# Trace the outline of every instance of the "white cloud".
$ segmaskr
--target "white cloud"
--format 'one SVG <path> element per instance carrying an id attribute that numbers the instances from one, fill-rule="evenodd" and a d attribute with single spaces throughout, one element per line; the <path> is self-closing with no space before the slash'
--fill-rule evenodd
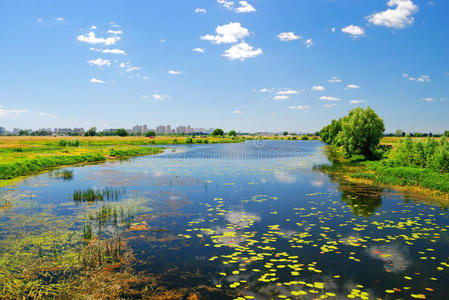
<path id="1" fill-rule="evenodd" d="M 308 109 L 309 107 L 310 106 L 303 105 L 300 105 L 296 106 L 289 106 L 289 109 L 302 110 Z"/>
<path id="2" fill-rule="evenodd" d="M 230 23 L 222 26 L 217 26 L 216 31 L 217 35 L 212 35 L 208 34 L 200 37 L 202 40 L 206 40 L 216 44 L 227 43 L 235 43 L 243 39 L 248 36 L 249 36 L 249 32 L 247 28 L 242 27 L 240 23 L 234 23 Z"/>
<path id="3" fill-rule="evenodd" d="M 97 28 L 98 27 L 94 25 L 90 27 L 90 30 L 96 30 Z"/>
<path id="4" fill-rule="evenodd" d="M 155 101 L 157 102 L 161 102 L 167 100 L 169 97 L 167 95 L 157 94 L 153 94 L 152 96 Z"/>
<path id="5" fill-rule="evenodd" d="M 423 75 L 419 77 L 413 77 L 408 74 L 405 74 L 405 73 L 401 75 L 405 78 L 406 78 L 411 81 L 422 82 L 431 82 L 431 79 L 429 75 Z"/>
<path id="6" fill-rule="evenodd" d="M 314 44 L 312 39 L 307 39 L 305 42 L 307 48 L 309 48 L 313 46 Z"/>
<path id="7" fill-rule="evenodd" d="M 81 42 L 85 42 L 91 44 L 103 44 L 107 46 L 115 44 L 116 42 L 120 40 L 120 37 L 116 36 L 114 36 L 103 38 L 96 37 L 95 32 L 91 31 L 86 35 L 78 35 L 77 40 Z"/>
<path id="8" fill-rule="evenodd" d="M 342 28 L 341 31 L 345 33 L 350 34 L 353 38 L 357 38 L 365 35 L 365 32 L 363 28 L 355 25 L 349 25 L 349 26 Z"/>
<path id="9" fill-rule="evenodd" d="M 61 22 L 65 21 L 64 20 L 64 18 L 63 17 L 60 17 L 56 18 L 56 21 Z"/>
<path id="10" fill-rule="evenodd" d="M 147 99 L 150 97 L 147 95 L 142 95 L 141 98 L 143 99 Z"/>
<path id="11" fill-rule="evenodd" d="M 92 66 L 93 65 L 100 67 L 108 66 L 108 68 L 111 64 L 110 60 L 99 58 L 94 60 L 90 60 L 89 59 L 88 64 Z"/>
<path id="12" fill-rule="evenodd" d="M 121 30 L 108 30 L 108 33 L 115 35 L 118 35 L 123 34 L 123 31 Z"/>
<path id="13" fill-rule="evenodd" d="M 300 93 L 296 90 L 286 89 L 288 90 L 282 90 L 277 92 L 278 95 L 291 95 L 298 94 Z"/>
<path id="14" fill-rule="evenodd" d="M 335 33 L 336 32 L 336 28 L 334 26 L 332 29 L 331 27 L 331 32 Z"/>
<path id="15" fill-rule="evenodd" d="M 345 88 L 350 89 L 360 89 L 360 86 L 354 84 L 350 84 Z"/>
<path id="16" fill-rule="evenodd" d="M 339 78 L 334 76 L 332 77 L 330 77 L 332 78 L 328 80 L 328 82 L 333 83 L 340 83 L 343 81 Z"/>
<path id="17" fill-rule="evenodd" d="M 234 109 L 233 114 L 243 114 L 243 112 L 239 110 L 235 110 Z"/>
<path id="18" fill-rule="evenodd" d="M 413 3 L 412 0 L 390 0 L 386 3 L 390 8 L 386 10 L 381 12 L 375 13 L 367 17 L 368 21 L 374 25 L 390 27 L 391 28 L 402 29 L 413 24 L 414 23 L 414 19 L 413 15 L 419 10 L 418 6 Z"/>
<path id="19" fill-rule="evenodd" d="M 28 110 L 9 109 L 4 109 L 2 105 L 0 105 L 0 117 L 16 117 L 23 114 L 28 112 Z"/>
<path id="20" fill-rule="evenodd" d="M 268 89 L 267 88 L 263 88 L 258 91 L 262 93 L 267 93 L 268 91 Z"/>
<path id="21" fill-rule="evenodd" d="M 239 1 L 240 6 L 235 9 L 235 12 L 238 13 L 246 13 L 255 12 L 256 10 L 253 6 L 246 1 Z"/>
<path id="22" fill-rule="evenodd" d="M 279 40 L 284 42 L 296 40 L 303 38 L 301 36 L 297 35 L 293 32 L 283 32 L 278 35 Z"/>
<path id="23" fill-rule="evenodd" d="M 141 69 L 141 67 L 132 66 L 129 62 L 124 63 L 125 62 L 120 63 L 119 66 L 123 69 L 125 69 L 125 72 L 131 72 L 136 71 Z"/>
<path id="24" fill-rule="evenodd" d="M 368 101 L 364 100 L 350 100 L 349 103 L 352 104 L 358 104 L 365 103 Z"/>
<path id="25" fill-rule="evenodd" d="M 341 99 L 339 98 L 327 96 L 322 96 L 321 95 L 320 100 L 329 101 L 338 101 Z"/>
<path id="26" fill-rule="evenodd" d="M 323 106 L 326 108 L 331 108 L 336 106 L 336 104 L 324 104 Z"/>
<path id="27" fill-rule="evenodd" d="M 105 83 L 104 81 L 99 79 L 93 78 L 89 81 L 92 83 L 102 84 Z"/>
<path id="28" fill-rule="evenodd" d="M 324 91 L 325 89 L 325 87 L 321 86 L 313 86 L 312 89 L 314 91 Z"/>
<path id="29" fill-rule="evenodd" d="M 231 10 L 233 8 L 234 4 L 234 2 L 233 1 L 223 0 L 217 0 L 217 3 L 221 4 L 221 5 L 227 9 Z"/>
<path id="30" fill-rule="evenodd" d="M 261 48 L 255 49 L 251 46 L 249 45 L 245 42 L 242 42 L 233 46 L 224 52 L 226 53 L 222 55 L 228 58 L 231 60 L 238 60 L 236 59 L 243 61 L 248 58 L 252 58 L 257 56 L 263 54 L 263 52 Z"/>
<path id="31" fill-rule="evenodd" d="M 38 18 L 37 21 L 38 23 L 42 23 L 43 21 L 43 19 L 42 18 Z"/>
<path id="32" fill-rule="evenodd" d="M 115 54 L 126 55 L 126 52 L 124 50 L 118 49 L 105 49 L 101 51 L 104 53 Z"/>
<path id="33" fill-rule="evenodd" d="M 427 97 L 423 99 L 423 101 L 430 102 L 432 102 L 436 100 L 436 99 L 431 97 Z"/>
<path id="34" fill-rule="evenodd" d="M 195 11 L 195 13 L 199 14 L 203 13 L 201 14 L 206 14 L 207 12 L 207 10 L 203 8 L 196 8 Z"/>
<path id="35" fill-rule="evenodd" d="M 285 95 L 276 95 L 273 99 L 277 101 L 284 100 L 286 100 L 290 98 L 289 96 Z"/>
<path id="36" fill-rule="evenodd" d="M 195 48 L 191 51 L 195 52 L 200 53 L 205 53 L 205 50 L 202 48 Z"/>
<path id="37" fill-rule="evenodd" d="M 183 73 L 181 71 L 173 70 L 169 70 L 168 73 L 172 75 L 179 75 Z"/>

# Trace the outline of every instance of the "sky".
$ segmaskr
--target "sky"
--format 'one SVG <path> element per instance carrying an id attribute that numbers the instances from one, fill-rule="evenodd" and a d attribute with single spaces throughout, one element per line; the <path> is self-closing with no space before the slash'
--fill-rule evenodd
<path id="1" fill-rule="evenodd" d="M 449 128 L 449 0 L 259 0 L 238 1 L 224 0 L 98 0 L 94 1 L 76 0 L 0 0 L 0 126 L 8 128 L 43 128 L 66 127 L 129 128 L 137 124 L 147 124 L 151 129 L 161 124 L 188 125 L 195 127 L 233 129 L 243 132 L 272 131 L 313 132 L 358 106 L 370 106 L 384 119 L 387 132 L 398 130 L 439 133 Z"/>

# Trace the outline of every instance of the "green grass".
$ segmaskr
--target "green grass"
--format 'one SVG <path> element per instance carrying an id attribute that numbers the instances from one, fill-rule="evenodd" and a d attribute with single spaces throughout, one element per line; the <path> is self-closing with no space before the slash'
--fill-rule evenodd
<path id="1" fill-rule="evenodd" d="M 17 162 L 8 163 L 0 164 L 0 180 L 11 179 L 17 177 L 29 175 L 36 174 L 48 169 L 54 168 L 65 165 L 72 165 L 82 163 L 99 162 L 107 160 L 104 156 L 97 154 L 84 154 L 82 155 L 66 155 L 44 156 L 38 158 L 25 160 Z"/>

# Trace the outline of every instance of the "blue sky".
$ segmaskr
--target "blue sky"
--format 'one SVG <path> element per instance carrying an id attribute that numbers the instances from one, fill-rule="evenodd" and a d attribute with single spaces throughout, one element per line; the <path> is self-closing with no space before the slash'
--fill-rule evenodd
<path id="1" fill-rule="evenodd" d="M 41 0 L 0 0 L 0 125 L 9 129 L 16 127 L 25 128 L 68 127 L 129 128 L 136 124 L 147 124 L 153 128 L 160 124 L 189 125 L 196 127 L 218 127 L 243 131 L 315 131 L 357 106 L 372 106 L 385 121 L 388 132 L 396 130 L 441 132 L 449 129 L 449 0 L 257 0 L 240 1 L 222 0 L 49 1 Z"/>

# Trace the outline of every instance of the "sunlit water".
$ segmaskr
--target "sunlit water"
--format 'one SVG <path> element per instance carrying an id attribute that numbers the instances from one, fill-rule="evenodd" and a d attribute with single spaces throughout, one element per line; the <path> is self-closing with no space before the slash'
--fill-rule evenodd
<path id="1" fill-rule="evenodd" d="M 436 206 L 421 204 L 413 199 L 404 200 L 402 194 L 362 185 L 346 184 L 339 178 L 332 179 L 313 169 L 314 165 L 328 163 L 319 141 L 250 141 L 242 144 L 174 146 L 159 155 L 97 165 L 68 168 L 74 171 L 72 180 L 63 180 L 44 174 L 27 179 L 16 187 L 2 189 L 3 207 L 0 211 L 0 255 L 11 254 L 10 242 L 27 238 L 27 233 L 41 237 L 40 243 L 46 240 L 45 231 L 57 229 L 75 233 L 82 232 L 83 224 L 92 222 L 94 233 L 104 237 L 111 236 L 119 230 L 110 224 L 97 224 L 87 216 L 106 203 L 121 207 L 132 217 L 119 233 L 137 258 L 136 272 L 167 275 L 166 288 L 205 285 L 224 290 L 233 290 L 234 294 L 261 299 L 280 298 L 385 298 L 390 299 L 405 298 L 449 299 L 449 256 L 448 213 Z M 127 191 L 116 199 L 92 203 L 72 201 L 73 190 L 106 188 L 123 188 Z M 59 241 L 62 245 L 55 248 L 76 246 L 70 237 Z M 33 245 L 26 246 L 33 251 Z"/>

